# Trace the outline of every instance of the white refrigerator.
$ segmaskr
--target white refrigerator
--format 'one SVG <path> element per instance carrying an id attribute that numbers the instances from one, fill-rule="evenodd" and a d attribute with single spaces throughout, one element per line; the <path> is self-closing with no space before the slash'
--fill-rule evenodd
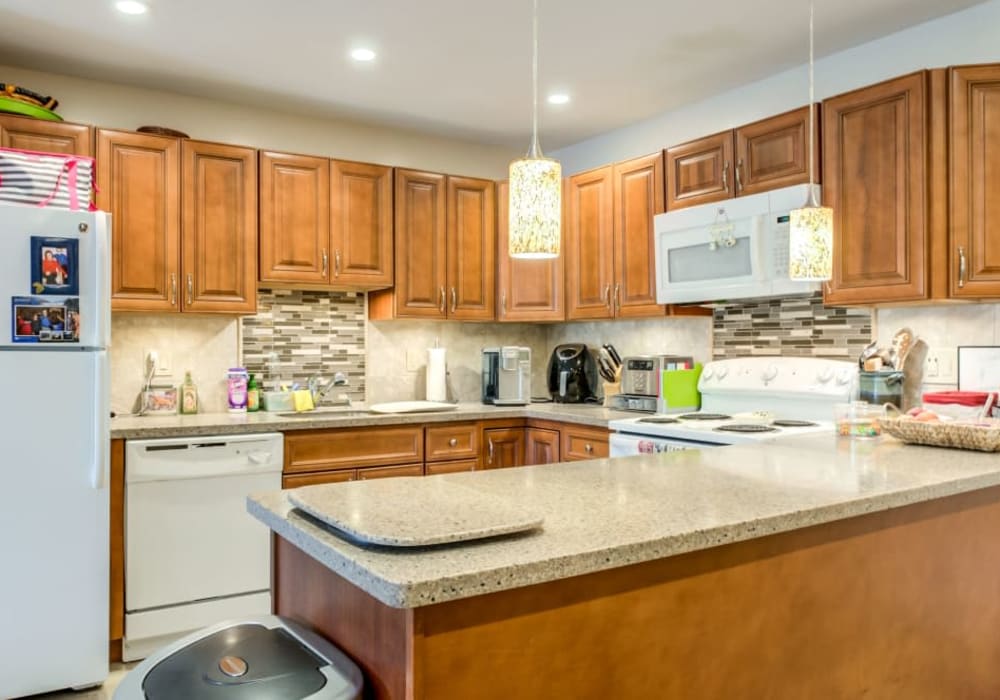
<path id="1" fill-rule="evenodd" d="M 109 536 L 109 456 L 110 402 L 107 348 L 110 335 L 110 290 L 109 221 L 106 214 L 0 204 L 0 428 L 3 438 L 0 471 L 0 698 L 16 697 L 70 687 L 83 687 L 102 683 L 108 674 Z"/>

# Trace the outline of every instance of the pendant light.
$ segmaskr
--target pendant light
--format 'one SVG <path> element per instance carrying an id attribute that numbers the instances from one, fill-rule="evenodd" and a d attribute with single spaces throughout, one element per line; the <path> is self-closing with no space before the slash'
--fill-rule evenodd
<path id="1" fill-rule="evenodd" d="M 533 1 L 533 48 L 532 71 L 533 108 L 532 137 L 527 155 L 510 163 L 509 172 L 508 252 L 511 258 L 554 258 L 560 254 L 561 224 L 561 167 L 558 161 L 544 157 L 538 142 L 538 0 Z"/>
<path id="2" fill-rule="evenodd" d="M 790 212 L 789 247 L 789 277 L 794 280 L 811 281 L 829 280 L 832 275 L 833 249 L 833 208 L 820 206 L 816 199 L 816 188 L 813 182 L 815 140 L 814 59 L 814 8 L 811 0 L 810 5 L 809 36 L 809 186 L 807 200 L 803 207 Z"/>

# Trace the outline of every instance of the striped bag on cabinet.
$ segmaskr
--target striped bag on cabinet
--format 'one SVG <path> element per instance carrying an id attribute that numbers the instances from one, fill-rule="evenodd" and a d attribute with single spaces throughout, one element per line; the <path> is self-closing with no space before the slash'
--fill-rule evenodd
<path id="1" fill-rule="evenodd" d="M 89 157 L 29 151 L 16 149 L 0 148 L 0 202 L 28 205 L 47 206 L 77 211 L 83 209 L 92 211 L 96 209 L 92 202 L 92 191 L 96 191 L 94 159 Z"/>

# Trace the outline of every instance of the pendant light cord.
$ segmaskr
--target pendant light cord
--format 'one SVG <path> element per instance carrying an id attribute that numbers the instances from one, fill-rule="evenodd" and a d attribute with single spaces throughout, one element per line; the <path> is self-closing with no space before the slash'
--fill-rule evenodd
<path id="1" fill-rule="evenodd" d="M 542 155 L 538 140 L 538 0 L 533 0 L 533 45 L 532 68 L 532 89 L 533 93 L 532 114 L 532 140 L 529 149 L 528 156 L 532 158 L 540 158 Z"/>
<path id="2" fill-rule="evenodd" d="M 815 161 L 814 157 L 815 145 L 815 108 L 814 85 L 814 1 L 810 0 L 809 32 L 809 159 L 809 179 L 808 206 L 819 207 L 815 197 L 814 180 L 814 173 Z"/>

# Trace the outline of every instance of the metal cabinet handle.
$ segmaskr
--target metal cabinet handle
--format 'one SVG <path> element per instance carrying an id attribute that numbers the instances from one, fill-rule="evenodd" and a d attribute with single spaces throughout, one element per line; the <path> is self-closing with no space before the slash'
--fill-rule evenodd
<path id="1" fill-rule="evenodd" d="M 449 443 L 448 443 L 450 447 L 456 447 L 458 443 L 458 442 L 457 438 L 452 437 L 449 441 Z"/>
<path id="2" fill-rule="evenodd" d="M 967 269 L 966 264 L 966 259 L 964 247 L 960 246 L 959 245 L 958 250 L 959 259 L 958 286 L 959 289 L 964 288 L 966 280 Z"/>
<path id="3" fill-rule="evenodd" d="M 741 174 L 742 169 L 743 165 L 743 159 L 739 158 L 735 171 L 736 185 L 737 192 L 743 191 L 743 186 Z"/>
<path id="4" fill-rule="evenodd" d="M 501 316 L 506 316 L 506 290 L 501 290 L 500 305 Z"/>
<path id="5" fill-rule="evenodd" d="M 493 463 L 494 455 L 494 444 L 492 439 L 488 439 L 488 463 L 491 464 Z"/>
<path id="6" fill-rule="evenodd" d="M 172 306 L 177 306 L 177 290 L 178 292 L 177 273 L 170 273 L 171 287 L 171 298 L 170 302 Z"/>
<path id="7" fill-rule="evenodd" d="M 451 291 L 451 311 L 452 313 L 456 312 L 457 308 L 457 295 L 456 288 L 452 286 Z"/>
<path id="8" fill-rule="evenodd" d="M 607 306 L 609 310 L 613 310 L 613 300 L 610 282 L 605 289 L 604 298 Z"/>
<path id="9" fill-rule="evenodd" d="M 439 289 L 439 310 L 441 314 L 444 314 L 446 310 L 445 302 L 446 300 L 446 294 L 445 289 L 442 285 Z"/>
<path id="10" fill-rule="evenodd" d="M 328 272 L 328 251 L 324 248 L 321 253 L 322 267 L 322 274 L 325 278 Z"/>
<path id="11" fill-rule="evenodd" d="M 187 279 L 187 302 L 189 305 L 193 303 L 193 292 L 194 288 L 193 281 L 193 274 L 188 272 Z"/>
<path id="12" fill-rule="evenodd" d="M 339 277 L 341 270 L 341 254 L 339 249 L 335 251 L 334 258 L 334 273 L 335 277 Z"/>
<path id="13" fill-rule="evenodd" d="M 726 161 L 723 168 L 722 177 L 722 181 L 723 187 L 726 192 L 729 192 L 728 175 L 730 165 L 729 161 Z"/>
<path id="14" fill-rule="evenodd" d="M 585 452 L 590 453 L 592 453 L 594 448 L 593 447 L 590 443 L 585 443 L 584 448 Z"/>
<path id="15" fill-rule="evenodd" d="M 615 314 L 617 315 L 621 310 L 621 285 L 617 282 L 614 289 L 614 296 Z"/>

